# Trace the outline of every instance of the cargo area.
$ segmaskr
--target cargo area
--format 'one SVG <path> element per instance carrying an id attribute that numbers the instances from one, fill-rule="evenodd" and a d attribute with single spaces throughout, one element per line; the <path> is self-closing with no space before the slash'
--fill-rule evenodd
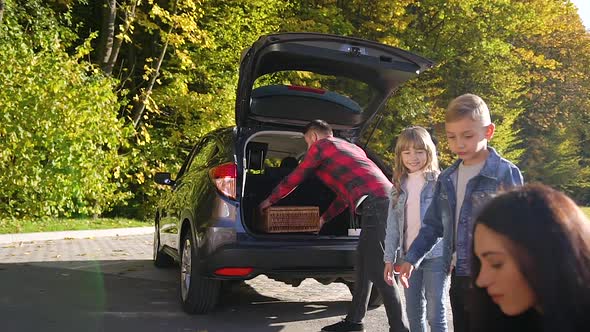
<path id="1" fill-rule="evenodd" d="M 268 233 L 261 230 L 260 223 L 262 217 L 258 212 L 258 206 L 272 191 L 279 182 L 293 171 L 305 155 L 307 148 L 303 135 L 297 132 L 282 132 L 263 132 L 255 134 L 247 141 L 244 151 L 244 172 L 242 200 L 243 218 L 246 228 L 251 232 L 257 234 L 270 234 L 278 236 L 295 235 L 306 235 L 318 237 L 315 233 L 305 232 L 292 232 Z M 330 205 L 335 198 L 335 194 L 311 173 L 296 189 L 273 206 L 290 206 L 294 207 L 317 206 L 321 215 Z M 319 233 L 320 235 L 343 236 L 348 236 L 348 228 L 353 222 L 351 215 L 347 209 L 334 219 L 326 223 Z"/>

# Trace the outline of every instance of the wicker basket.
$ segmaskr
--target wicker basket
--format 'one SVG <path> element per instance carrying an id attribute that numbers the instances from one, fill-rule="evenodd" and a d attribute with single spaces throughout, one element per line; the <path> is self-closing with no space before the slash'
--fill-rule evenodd
<path id="1" fill-rule="evenodd" d="M 271 233 L 314 232 L 318 232 L 320 228 L 319 217 L 319 208 L 316 206 L 274 206 L 268 208 L 258 219 L 258 229 L 263 232 Z"/>

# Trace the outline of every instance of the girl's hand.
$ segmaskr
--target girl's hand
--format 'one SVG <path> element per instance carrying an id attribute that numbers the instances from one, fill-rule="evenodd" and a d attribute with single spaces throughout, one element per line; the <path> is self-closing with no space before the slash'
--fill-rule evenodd
<path id="1" fill-rule="evenodd" d="M 409 288 L 409 278 L 410 278 L 413 271 L 415 269 L 413 265 L 407 262 L 405 262 L 401 265 L 400 270 L 400 280 L 402 284 L 405 288 Z"/>
<path id="2" fill-rule="evenodd" d="M 391 262 L 387 262 L 385 263 L 384 272 L 384 279 L 387 284 L 391 286 L 393 286 L 394 280 L 394 264 Z"/>

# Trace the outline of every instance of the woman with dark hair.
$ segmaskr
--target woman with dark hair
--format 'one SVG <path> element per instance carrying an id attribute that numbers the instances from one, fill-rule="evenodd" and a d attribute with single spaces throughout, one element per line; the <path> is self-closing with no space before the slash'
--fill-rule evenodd
<path id="1" fill-rule="evenodd" d="M 544 185 L 536 184 L 521 187 L 499 195 L 487 204 L 476 219 L 473 238 L 473 281 L 474 285 L 471 310 L 474 331 L 590 331 L 590 223 L 578 206 L 565 194 Z"/>

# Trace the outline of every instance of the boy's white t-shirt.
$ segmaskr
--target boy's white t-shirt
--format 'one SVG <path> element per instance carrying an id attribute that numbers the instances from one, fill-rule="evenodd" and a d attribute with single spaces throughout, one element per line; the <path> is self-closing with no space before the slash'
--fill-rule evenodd
<path id="1" fill-rule="evenodd" d="M 404 252 L 407 252 L 410 246 L 417 236 L 421 227 L 421 212 L 420 214 L 421 206 L 421 192 L 426 182 L 423 171 L 418 171 L 413 173 L 409 173 L 406 182 L 407 199 L 405 207 L 406 209 L 405 217 L 406 215 L 404 238 Z"/>
<path id="2" fill-rule="evenodd" d="M 466 165 L 462 162 L 458 166 L 456 177 L 454 177 L 454 181 L 456 192 L 456 201 L 455 222 L 454 243 L 454 247 L 457 242 L 457 236 L 458 232 L 456 231 L 458 226 L 461 208 L 465 198 L 466 187 L 469 180 L 478 175 L 485 164 L 485 160 L 480 163 L 472 165 Z M 456 260 L 456 255 L 455 248 L 453 248 L 452 266 L 455 266 Z"/>

